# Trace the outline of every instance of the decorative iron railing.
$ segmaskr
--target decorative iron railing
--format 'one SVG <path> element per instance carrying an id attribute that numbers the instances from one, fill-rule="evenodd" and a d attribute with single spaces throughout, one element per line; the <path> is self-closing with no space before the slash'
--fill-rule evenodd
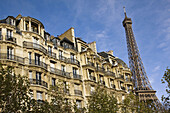
<path id="1" fill-rule="evenodd" d="M 65 72 L 61 70 L 51 67 L 50 66 L 50 71 L 53 73 L 61 76 L 70 78 L 70 73 L 69 72 Z"/>
<path id="2" fill-rule="evenodd" d="M 36 49 L 46 54 L 47 54 L 47 50 L 41 45 L 37 44 L 38 43 L 28 42 L 24 41 L 23 43 L 23 47 L 29 48 Z"/>
<path id="3" fill-rule="evenodd" d="M 11 54 L 4 53 L 0 53 L 0 59 L 5 59 L 12 60 L 17 62 L 24 63 L 24 58 Z"/>
<path id="4" fill-rule="evenodd" d="M 36 85 L 40 85 L 45 87 L 48 88 L 48 83 L 42 80 L 34 79 L 29 79 L 30 83 L 31 84 Z"/>
<path id="5" fill-rule="evenodd" d="M 73 78 L 76 79 L 82 80 L 80 79 L 82 79 L 82 75 L 74 74 L 73 73 Z"/>
<path id="6" fill-rule="evenodd" d="M 46 69 L 47 69 L 47 64 L 43 62 L 37 60 L 31 59 L 29 59 L 29 63 L 30 65 L 34 65 L 42 67 Z"/>

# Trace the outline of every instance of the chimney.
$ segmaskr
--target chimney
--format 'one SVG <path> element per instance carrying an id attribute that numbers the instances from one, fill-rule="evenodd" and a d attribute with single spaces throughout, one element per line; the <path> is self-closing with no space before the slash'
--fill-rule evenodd
<path id="1" fill-rule="evenodd" d="M 111 50 L 105 53 L 109 54 L 113 55 L 113 50 Z"/>
<path id="2" fill-rule="evenodd" d="M 96 53 L 97 53 L 96 44 L 95 40 L 94 42 L 88 43 L 88 46 Z"/>

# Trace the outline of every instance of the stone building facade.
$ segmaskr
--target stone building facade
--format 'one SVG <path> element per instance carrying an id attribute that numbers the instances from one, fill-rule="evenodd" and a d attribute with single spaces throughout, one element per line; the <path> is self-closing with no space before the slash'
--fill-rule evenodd
<path id="1" fill-rule="evenodd" d="M 19 14 L 16 18 L 12 16 L 8 16 L 6 19 L 0 20 L 0 61 L 3 66 L 13 66 L 16 74 L 19 74 L 28 76 L 31 85 L 30 90 L 32 93 L 32 97 L 38 100 L 46 100 L 50 101 L 50 96 L 46 93 L 49 89 L 50 85 L 54 85 L 61 80 L 66 87 L 67 95 L 67 99 L 73 102 L 73 101 L 77 103 L 78 107 L 84 107 L 87 103 L 87 99 L 95 89 L 98 84 L 112 94 L 118 99 L 118 103 L 122 101 L 133 87 L 131 76 L 131 71 L 123 61 L 117 57 L 113 56 L 113 51 L 103 52 L 98 53 L 96 47 L 96 42 L 87 43 L 80 38 L 76 37 L 74 33 L 74 28 L 71 28 L 62 34 L 56 37 L 51 35 L 45 31 L 44 26 L 40 21 L 34 18 L 30 17 L 25 17 Z"/>

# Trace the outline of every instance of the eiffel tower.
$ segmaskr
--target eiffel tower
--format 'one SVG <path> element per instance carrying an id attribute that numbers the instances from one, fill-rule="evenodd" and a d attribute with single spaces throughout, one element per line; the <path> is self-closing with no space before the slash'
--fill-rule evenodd
<path id="1" fill-rule="evenodd" d="M 132 26 L 132 22 L 131 18 L 128 18 L 126 14 L 125 8 L 124 6 L 124 11 L 125 17 L 122 23 L 123 23 L 123 28 L 124 26 L 126 34 L 126 38 L 128 53 L 129 65 L 132 72 L 133 81 L 135 93 L 138 95 L 140 101 L 142 101 L 146 102 L 147 100 L 151 100 L 156 106 L 156 107 L 160 112 L 162 108 L 162 105 L 156 95 L 156 91 L 154 90 L 153 89 L 150 83 L 145 70 L 144 67 L 142 60 L 140 56 L 139 50 L 133 33 Z"/>

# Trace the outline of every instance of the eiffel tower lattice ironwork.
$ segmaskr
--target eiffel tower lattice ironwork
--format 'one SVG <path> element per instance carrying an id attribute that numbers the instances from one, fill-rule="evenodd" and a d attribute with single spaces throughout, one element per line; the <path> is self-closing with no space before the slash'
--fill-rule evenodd
<path id="1" fill-rule="evenodd" d="M 124 26 L 126 34 L 126 38 L 128 53 L 129 65 L 132 72 L 133 82 L 135 90 L 135 93 L 139 96 L 139 100 L 141 101 L 145 101 L 150 100 L 155 104 L 158 109 L 161 109 L 162 107 L 162 105 L 156 95 L 156 91 L 154 90 L 153 89 L 150 83 L 145 70 L 144 67 L 142 60 L 140 56 L 139 50 L 133 33 L 132 26 L 132 22 L 131 18 L 128 18 L 126 14 L 125 8 L 124 6 L 124 11 L 125 17 L 122 23 L 123 23 L 123 28 Z"/>

